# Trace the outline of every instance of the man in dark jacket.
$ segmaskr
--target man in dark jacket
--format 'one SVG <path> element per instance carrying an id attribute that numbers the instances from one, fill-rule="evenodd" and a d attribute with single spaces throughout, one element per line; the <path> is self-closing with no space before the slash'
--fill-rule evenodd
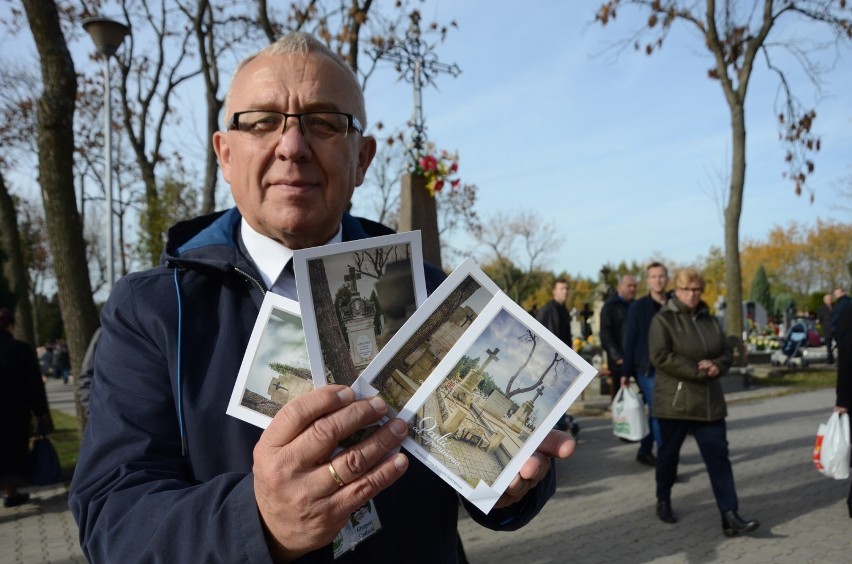
<path id="1" fill-rule="evenodd" d="M 635 379 L 649 408 L 649 425 L 652 432 L 641 441 L 636 461 L 649 466 L 655 466 L 656 458 L 653 453 L 653 446 L 656 441 L 658 450 L 661 441 L 658 421 L 653 413 L 653 393 L 655 374 L 655 369 L 649 358 L 648 336 L 651 320 L 665 303 L 667 298 L 666 287 L 668 283 L 668 273 L 666 267 L 658 262 L 653 262 L 646 268 L 646 282 L 649 294 L 633 302 L 629 307 L 625 333 L 623 374 L 621 385 L 627 385 L 631 376 Z"/>
<path id="2" fill-rule="evenodd" d="M 833 321 L 834 337 L 836 339 L 838 355 L 835 411 L 842 413 L 848 413 L 852 407 L 852 304 L 849 297 L 841 290 L 835 294 L 839 296 L 838 302 L 834 309 Z M 849 517 L 852 518 L 852 487 L 850 487 L 847 503 Z"/>
<path id="3" fill-rule="evenodd" d="M 621 384 L 622 370 L 624 359 L 624 340 L 628 309 L 631 302 L 635 299 L 637 284 L 635 278 L 631 275 L 623 275 L 619 281 L 616 294 L 606 301 L 600 313 L 600 334 L 601 344 L 607 355 L 608 367 L 611 374 L 610 394 L 612 400 Z"/>
<path id="4" fill-rule="evenodd" d="M 356 185 L 360 185 L 377 147 L 374 138 L 364 135 L 364 100 L 355 76 L 345 63 L 312 36 L 298 33 L 285 37 L 239 65 L 226 100 L 227 131 L 214 134 L 214 144 L 224 179 L 229 183 L 237 208 L 178 224 L 170 230 L 163 265 L 119 280 L 103 311 L 90 398 L 90 416 L 71 489 L 70 505 L 80 528 L 81 543 L 89 560 L 100 562 L 152 561 L 207 562 L 333 561 L 331 542 L 355 510 L 373 498 L 381 529 L 335 562 L 380 562 L 392 557 L 414 562 L 455 562 L 458 497 L 453 489 L 417 461 L 396 450 L 408 432 L 406 423 L 394 418 L 365 439 L 337 454 L 339 441 L 384 417 L 388 406 L 379 398 L 356 400 L 351 388 L 331 384 L 288 401 L 265 430 L 224 414 L 265 291 L 296 298 L 295 281 L 286 264 L 293 250 L 375 235 L 376 224 L 355 219 L 344 211 Z M 487 516 L 468 506 L 473 519 L 493 529 L 512 530 L 527 524 L 555 489 L 550 456 L 568 457 L 575 443 L 567 434 L 552 431 Z M 427 285 L 433 290 L 443 274 L 427 268 Z"/>
<path id="5" fill-rule="evenodd" d="M 536 319 L 546 328 L 550 331 L 563 342 L 572 347 L 571 321 L 570 316 L 565 306 L 568 295 L 568 288 L 567 281 L 561 278 L 554 281 L 552 288 L 552 294 L 553 298 L 543 306 L 536 313 Z"/>

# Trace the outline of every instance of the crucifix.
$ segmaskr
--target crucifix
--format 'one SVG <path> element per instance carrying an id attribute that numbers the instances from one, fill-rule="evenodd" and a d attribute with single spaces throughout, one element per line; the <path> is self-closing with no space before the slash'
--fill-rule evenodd
<path id="1" fill-rule="evenodd" d="M 475 317 L 472 313 L 467 313 L 463 322 L 460 327 L 463 327 L 471 323 Z"/>
<path id="2" fill-rule="evenodd" d="M 354 269 L 351 265 L 348 269 L 349 273 L 348 275 L 344 275 L 344 281 L 348 283 L 350 287 L 351 292 L 356 295 L 358 294 L 357 285 L 357 280 L 361 278 L 361 274 Z"/>
<path id="3" fill-rule="evenodd" d="M 426 85 L 435 85 L 435 76 L 442 73 L 451 74 L 454 78 L 462 72 L 458 65 L 439 62 L 433 51 L 434 46 L 422 41 L 419 23 L 420 15 L 415 11 L 411 16 L 411 23 L 404 40 L 397 43 L 380 57 L 394 62 L 396 70 L 401 74 L 401 78 L 413 85 L 414 113 L 413 119 L 412 152 L 415 159 L 422 155 L 426 140 L 425 127 L 422 105 L 422 88 Z"/>
<path id="4" fill-rule="evenodd" d="M 543 395 L 544 391 L 544 387 L 543 385 L 536 389 L 536 393 L 532 401 L 534 404 L 536 400 Z"/>
<path id="5" fill-rule="evenodd" d="M 483 365 L 479 370 L 480 372 L 484 372 L 485 369 L 492 360 L 500 361 L 497 355 L 501 349 L 495 347 L 495 350 L 486 349 L 486 353 L 488 354 L 488 357 Z"/>

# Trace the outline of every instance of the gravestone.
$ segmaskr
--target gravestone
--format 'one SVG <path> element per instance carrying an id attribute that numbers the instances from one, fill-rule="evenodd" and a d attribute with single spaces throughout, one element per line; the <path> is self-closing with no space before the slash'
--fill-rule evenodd
<path id="1" fill-rule="evenodd" d="M 357 372 L 363 370 L 375 356 L 378 351 L 374 324 L 375 314 L 375 305 L 370 301 L 363 299 L 358 292 L 357 282 L 361 275 L 350 266 L 348 274 L 343 277 L 348 284 L 353 297 L 347 306 L 341 307 L 341 316 L 347 331 L 351 358 Z"/>

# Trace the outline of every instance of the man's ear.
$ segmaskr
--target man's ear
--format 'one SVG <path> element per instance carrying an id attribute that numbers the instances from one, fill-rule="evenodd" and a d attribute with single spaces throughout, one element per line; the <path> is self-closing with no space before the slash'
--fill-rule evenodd
<path id="1" fill-rule="evenodd" d="M 217 156 L 222 175 L 226 183 L 230 183 L 230 149 L 228 141 L 228 137 L 225 132 L 219 131 L 215 131 L 212 138 L 215 153 Z"/>
<path id="2" fill-rule="evenodd" d="M 363 182 L 365 178 L 367 170 L 375 155 L 377 150 L 377 144 L 375 139 L 371 136 L 363 136 L 360 143 L 358 151 L 358 162 L 356 172 L 355 186 L 360 186 Z"/>

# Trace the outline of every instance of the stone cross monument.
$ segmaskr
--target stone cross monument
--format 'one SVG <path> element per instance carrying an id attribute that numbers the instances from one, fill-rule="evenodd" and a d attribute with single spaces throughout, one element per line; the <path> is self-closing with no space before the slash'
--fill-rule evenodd
<path id="1" fill-rule="evenodd" d="M 423 154 L 426 141 L 425 125 L 422 107 L 422 90 L 424 85 L 435 84 L 434 79 L 436 74 L 446 73 L 456 77 L 461 71 L 456 64 L 449 65 L 438 61 L 432 46 L 422 40 L 419 24 L 420 15 L 416 13 L 411 16 L 411 24 L 404 40 L 397 43 L 394 48 L 381 56 L 394 63 L 402 78 L 413 85 L 414 105 L 412 140 L 409 152 L 412 162 L 416 162 Z M 426 180 L 422 176 L 408 172 L 402 176 L 399 222 L 399 231 L 421 230 L 421 235 L 424 260 L 441 267 L 440 246 L 435 199 L 426 189 Z"/>
<path id="2" fill-rule="evenodd" d="M 485 373 L 485 368 L 493 361 L 499 361 L 497 355 L 501 349 L 496 348 L 493 350 L 486 350 L 488 357 L 482 367 L 475 369 L 471 369 L 459 385 L 453 389 L 452 396 L 468 407 L 473 401 L 473 393 L 479 384 L 483 380 Z"/>

